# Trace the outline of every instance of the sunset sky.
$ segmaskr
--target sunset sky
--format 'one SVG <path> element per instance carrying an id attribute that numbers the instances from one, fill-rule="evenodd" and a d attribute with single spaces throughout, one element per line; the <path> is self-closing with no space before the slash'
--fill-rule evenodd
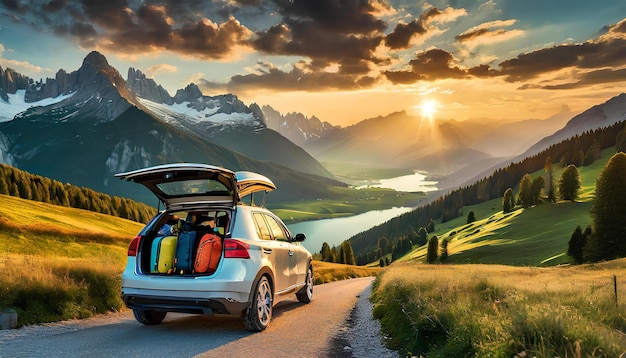
<path id="1" fill-rule="evenodd" d="M 233 93 L 247 104 L 270 105 L 283 113 L 297 112 L 339 125 L 350 125 L 364 119 L 402 110 L 414 115 L 427 114 L 439 119 L 489 118 L 495 120 L 543 119 L 555 114 L 567 106 L 576 113 L 626 91 L 626 0 L 490 0 L 424 1 L 390 0 L 224 0 L 217 1 L 49 0 L 40 1 L 2 0 L 0 7 L 0 66 L 13 69 L 34 79 L 53 77 L 58 70 L 75 71 L 90 51 L 99 50 L 126 79 L 129 66 L 139 69 L 167 89 L 171 95 L 190 83 L 197 83 L 206 95 Z"/>

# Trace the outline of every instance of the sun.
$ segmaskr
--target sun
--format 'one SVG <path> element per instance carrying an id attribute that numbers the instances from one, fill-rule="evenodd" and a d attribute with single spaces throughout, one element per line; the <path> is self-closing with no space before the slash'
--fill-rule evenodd
<path id="1" fill-rule="evenodd" d="M 437 109 L 439 106 L 439 102 L 433 99 L 427 99 L 422 102 L 422 103 L 420 107 L 421 109 L 421 113 L 422 117 L 432 119 L 437 111 Z"/>

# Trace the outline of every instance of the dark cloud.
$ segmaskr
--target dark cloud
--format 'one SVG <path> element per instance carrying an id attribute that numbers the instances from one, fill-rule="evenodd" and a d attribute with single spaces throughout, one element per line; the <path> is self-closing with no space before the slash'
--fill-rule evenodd
<path id="1" fill-rule="evenodd" d="M 462 78 L 470 76 L 470 71 L 456 66 L 454 57 L 449 52 L 439 49 L 431 49 L 417 54 L 415 58 L 409 62 L 410 70 L 403 71 L 389 72 L 384 73 L 388 80 L 394 83 L 410 83 L 411 81 L 424 80 L 431 81 L 439 79 L 452 78 Z M 483 73 L 488 71 L 482 69 Z"/>
<path id="2" fill-rule="evenodd" d="M 255 90 L 262 88 L 279 91 L 321 91 L 333 89 L 346 90 L 358 88 L 366 88 L 372 86 L 377 80 L 371 77 L 339 73 L 331 73 L 319 71 L 315 72 L 306 71 L 310 67 L 305 63 L 301 63 L 289 72 L 282 71 L 273 67 L 267 67 L 258 73 L 254 74 L 240 75 L 232 77 L 228 85 L 228 90 L 232 92 Z"/>
<path id="3" fill-rule="evenodd" d="M 626 65 L 626 39 L 622 39 L 618 38 L 605 40 L 597 42 L 587 42 L 580 44 L 573 44 L 561 45 L 535 51 L 530 53 L 522 54 L 515 58 L 500 63 L 501 68 L 500 73 L 506 76 L 507 82 L 517 82 L 531 79 L 543 74 L 556 71 L 570 67 L 574 67 L 586 69 L 621 66 Z"/>
<path id="4" fill-rule="evenodd" d="M 362 0 L 287 1 L 274 0 L 279 13 L 282 17 L 282 22 L 263 31 L 257 32 L 257 38 L 253 43 L 255 49 L 264 53 L 275 55 L 290 55 L 306 56 L 313 60 L 320 59 L 331 61 L 341 62 L 347 59 L 376 62 L 381 60 L 374 57 L 374 49 L 383 41 L 382 33 L 386 28 L 388 24 L 374 16 L 375 10 L 374 3 L 384 6 L 389 6 L 384 3 Z"/>
<path id="5" fill-rule="evenodd" d="M 27 8 L 23 7 L 20 0 L 2 0 L 2 4 L 6 9 L 20 13 Z"/>
<path id="6" fill-rule="evenodd" d="M 394 49 L 399 49 L 408 48 L 410 45 L 410 41 L 413 36 L 417 34 L 423 34 L 427 31 L 422 25 L 420 21 L 416 20 L 407 24 L 401 23 L 397 24 L 393 31 L 387 35 L 385 39 L 385 43 L 389 48 Z"/>
<path id="7" fill-rule="evenodd" d="M 455 36 L 455 40 L 462 42 L 469 41 L 478 38 L 492 32 L 488 29 L 484 28 L 480 28 L 473 31 L 471 31 L 465 32 L 459 35 Z"/>
<path id="8" fill-rule="evenodd" d="M 232 17 L 210 20 L 206 19 L 204 14 L 215 14 L 231 6 L 228 2 L 209 2 L 198 0 L 181 1 L 169 0 L 156 0 L 131 3 L 125 0 L 85 0 L 69 2 L 65 0 L 53 0 L 26 7 L 17 0 L 3 0 L 4 6 L 13 12 L 22 14 L 18 20 L 42 31 L 52 31 L 57 34 L 71 37 L 80 45 L 88 49 L 99 48 L 106 51 L 127 53 L 146 52 L 165 50 L 207 59 L 223 59 L 232 55 L 243 46 L 248 46 L 249 40 L 253 33 Z M 230 11 L 224 10 L 226 14 Z"/>
<path id="9" fill-rule="evenodd" d="M 615 70 L 609 69 L 600 69 L 602 70 L 593 71 L 583 74 L 576 82 L 564 83 L 566 84 L 535 86 L 539 88 L 551 90 L 565 90 L 585 87 L 598 84 L 605 84 L 618 82 L 623 83 L 626 79 L 626 69 Z M 529 88 L 527 87 L 522 89 Z"/>

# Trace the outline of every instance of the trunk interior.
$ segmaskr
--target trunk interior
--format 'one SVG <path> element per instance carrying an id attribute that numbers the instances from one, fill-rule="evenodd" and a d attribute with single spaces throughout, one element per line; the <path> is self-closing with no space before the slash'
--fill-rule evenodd
<path id="1" fill-rule="evenodd" d="M 223 239 L 230 221 L 230 216 L 227 210 L 197 211 L 164 213 L 142 239 L 139 246 L 140 256 L 139 268 L 142 274 L 151 275 L 174 275 L 183 276 L 210 275 L 214 273 L 223 254 Z"/>

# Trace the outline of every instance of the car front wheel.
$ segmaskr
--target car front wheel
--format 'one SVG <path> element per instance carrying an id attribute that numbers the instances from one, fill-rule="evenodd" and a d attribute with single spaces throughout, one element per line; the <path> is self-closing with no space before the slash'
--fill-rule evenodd
<path id="1" fill-rule="evenodd" d="M 162 312 L 149 310 L 145 310 L 133 309 L 133 313 L 136 320 L 140 323 L 147 325 L 157 325 L 161 323 L 164 319 L 167 313 L 168 312 Z"/>
<path id="2" fill-rule="evenodd" d="M 299 302 L 306 303 L 310 303 L 312 298 L 313 290 L 313 278 L 312 269 L 313 268 L 309 267 L 305 281 L 305 285 L 301 290 L 296 293 L 296 296 Z"/>
<path id="3" fill-rule="evenodd" d="M 272 309 L 273 299 L 271 286 L 266 276 L 263 276 L 257 284 L 255 289 L 253 299 L 248 309 L 244 318 L 244 324 L 247 330 L 259 332 L 264 330 L 269 324 L 272 317 Z"/>

